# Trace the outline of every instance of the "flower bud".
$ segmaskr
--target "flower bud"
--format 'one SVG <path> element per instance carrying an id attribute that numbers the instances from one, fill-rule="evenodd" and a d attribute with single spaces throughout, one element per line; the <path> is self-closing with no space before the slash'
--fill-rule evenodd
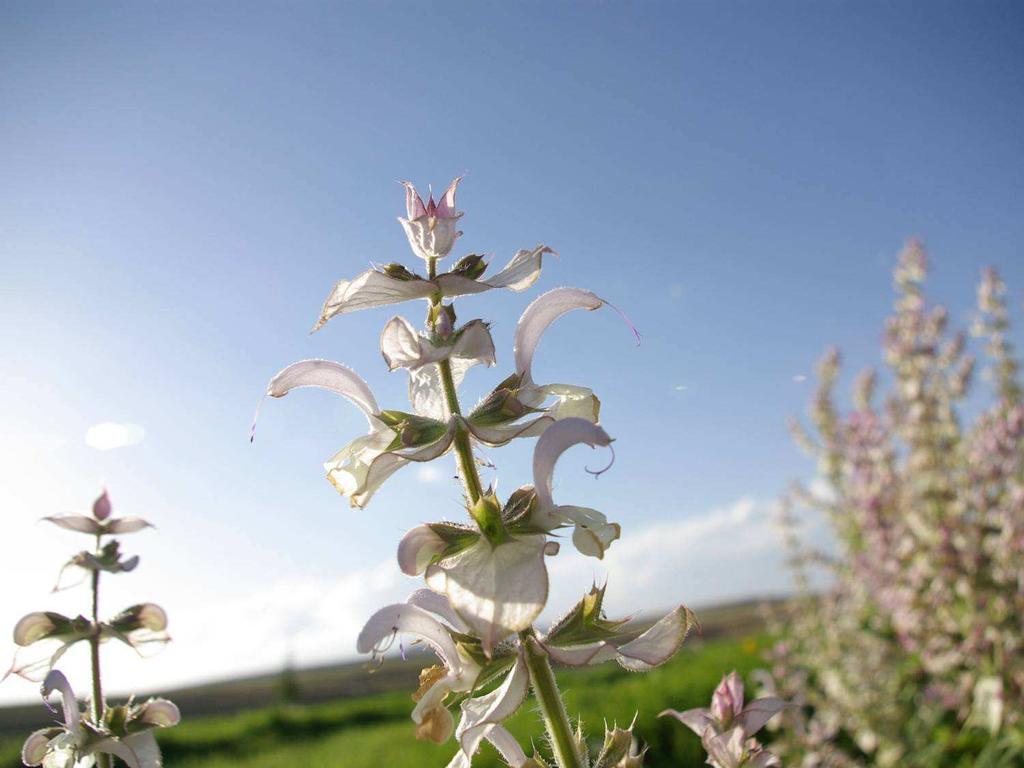
<path id="1" fill-rule="evenodd" d="M 99 521 L 103 521 L 109 517 L 112 511 L 112 506 L 107 491 L 104 489 L 103 493 L 94 501 L 92 508 L 92 513 L 94 518 Z"/>
<path id="2" fill-rule="evenodd" d="M 469 511 L 471 515 L 477 523 L 483 535 L 493 544 L 500 543 L 509 537 L 502 520 L 501 507 L 495 494 L 491 488 L 479 498 Z"/>
<path id="3" fill-rule="evenodd" d="M 456 274 L 471 279 L 475 280 L 483 275 L 488 265 L 482 256 L 476 254 L 472 254 L 464 257 L 457 262 L 450 271 L 451 274 Z"/>
<path id="4" fill-rule="evenodd" d="M 391 278 L 404 281 L 420 280 L 422 278 L 409 270 L 403 265 L 398 263 L 390 263 L 380 268 L 381 272 Z"/>

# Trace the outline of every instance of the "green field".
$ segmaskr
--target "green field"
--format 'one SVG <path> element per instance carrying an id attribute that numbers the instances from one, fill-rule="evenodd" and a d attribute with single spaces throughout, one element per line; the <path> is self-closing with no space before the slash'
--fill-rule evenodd
<path id="1" fill-rule="evenodd" d="M 167 766 L 174 768 L 290 768 L 294 766 L 336 766 L 340 768 L 444 767 L 456 749 L 454 741 L 441 746 L 416 741 L 409 716 L 412 706 L 409 688 L 311 704 L 267 706 L 227 715 L 188 716 L 179 727 L 159 735 Z M 700 766 L 704 759 L 698 739 L 675 720 L 655 718 L 661 709 L 706 706 L 712 691 L 723 673 L 735 668 L 744 674 L 761 665 L 761 652 L 766 641 L 762 634 L 712 626 L 703 638 L 691 638 L 673 661 L 647 674 L 631 674 L 612 664 L 581 670 L 558 670 L 570 714 L 581 715 L 591 738 L 600 739 L 604 717 L 627 725 L 639 708 L 638 735 L 652 747 L 647 766 Z M 542 725 L 530 702 L 507 724 L 526 746 L 532 737 L 542 747 Z M 0 745 L 0 766 L 6 768 L 21 765 L 17 755 L 21 739 L 6 738 Z M 473 766 L 503 766 L 490 745 L 485 745 Z"/>

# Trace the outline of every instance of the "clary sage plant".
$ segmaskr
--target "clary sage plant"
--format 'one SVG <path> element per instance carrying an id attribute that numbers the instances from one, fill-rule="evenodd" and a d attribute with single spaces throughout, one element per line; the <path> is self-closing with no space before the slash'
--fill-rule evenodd
<path id="1" fill-rule="evenodd" d="M 343 364 L 320 359 L 300 361 L 272 378 L 266 392 L 277 399 L 300 387 L 324 388 L 349 400 L 366 416 L 368 429 L 325 462 L 328 481 L 357 508 L 364 508 L 388 477 L 410 463 L 430 462 L 454 451 L 464 494 L 466 521 L 425 523 L 410 530 L 398 544 L 398 566 L 406 575 L 423 578 L 425 584 L 402 603 L 385 606 L 371 616 L 357 639 L 358 651 L 380 657 L 401 635 L 414 637 L 433 649 L 439 663 L 422 671 L 411 714 L 417 737 L 442 743 L 454 738 L 455 753 L 448 767 L 469 766 L 484 739 L 490 742 L 512 767 L 547 765 L 541 754 L 529 756 L 502 724 L 533 694 L 544 722 L 553 759 L 560 768 L 625 768 L 643 764 L 630 729 L 608 729 L 600 753 L 592 757 L 579 724 L 571 726 L 551 665 L 582 666 L 614 661 L 630 671 L 646 671 L 665 662 L 678 650 L 696 620 L 682 604 L 653 623 L 635 627 L 606 617 L 601 607 L 606 589 L 594 587 L 546 632 L 534 626 L 549 597 L 546 559 L 559 553 L 555 535 L 571 531 L 572 544 L 584 555 L 600 559 L 622 531 L 600 511 L 554 499 L 553 476 L 558 458 L 572 447 L 610 448 L 612 439 L 599 422 L 600 401 L 589 387 L 536 381 L 531 366 L 541 338 L 551 324 L 573 309 L 598 310 L 609 304 L 585 288 L 562 287 L 543 294 L 525 309 L 516 327 L 512 372 L 471 408 L 459 399 L 459 386 L 471 367 L 497 363 L 488 323 L 478 318 L 459 323 L 453 300 L 499 289 L 523 292 L 538 280 L 544 256 L 554 252 L 544 245 L 520 251 L 498 272 L 487 278 L 488 263 L 479 255 L 465 255 L 445 272 L 438 269 L 460 237 L 455 179 L 438 201 L 424 202 L 411 183 L 405 183 L 406 217 L 399 219 L 414 254 L 422 260 L 422 273 L 395 262 L 338 283 L 328 296 L 314 330 L 348 312 L 415 300 L 427 302 L 423 328 L 398 315 L 385 324 L 379 343 L 387 368 L 407 371 L 409 407 L 382 410 L 366 382 Z M 742 696 L 733 680 L 727 692 L 733 704 L 721 704 L 698 732 L 717 750 L 708 763 L 724 768 L 773 765 L 751 738 L 754 729 L 732 726 L 742 718 Z M 535 439 L 531 482 L 503 498 L 480 480 L 478 447 L 496 448 L 521 439 Z"/>
<path id="2" fill-rule="evenodd" d="M 174 726 L 181 720 L 177 706 L 165 699 L 153 698 L 140 702 L 130 699 L 123 705 L 108 705 L 103 694 L 100 658 L 101 645 L 110 640 L 119 641 L 137 651 L 167 643 L 165 610 L 153 603 L 136 604 L 105 620 L 100 618 L 99 605 L 101 575 L 133 571 L 139 562 L 138 556 L 123 557 L 116 536 L 133 533 L 152 526 L 139 517 L 111 517 L 112 506 L 106 491 L 93 503 L 91 514 L 64 514 L 43 518 L 63 529 L 92 537 L 95 547 L 78 552 L 62 567 L 53 591 L 69 588 L 85 581 L 90 585 L 91 608 L 88 616 L 69 617 L 50 611 L 29 613 L 18 621 L 12 634 L 19 651 L 5 677 L 12 674 L 42 683 L 41 693 L 48 706 L 51 694 L 59 693 L 63 716 L 61 724 L 33 732 L 24 743 L 21 759 L 25 765 L 47 768 L 84 768 L 95 765 L 108 768 L 114 756 L 132 768 L 161 768 L 161 757 L 153 729 Z M 81 712 L 70 682 L 54 666 L 71 647 L 83 641 L 90 647 L 91 699 L 87 712 Z M 79 575 L 78 581 L 67 584 L 68 573 Z"/>
<path id="3" fill-rule="evenodd" d="M 923 288 L 928 262 L 921 244 L 913 241 L 901 253 L 895 273 L 896 304 L 884 332 L 885 375 L 866 370 L 854 381 L 852 408 L 840 408 L 835 395 L 840 373 L 839 353 L 829 350 L 819 366 L 820 387 L 810 409 L 814 432 L 796 428 L 797 439 L 818 462 L 820 480 L 812 487 L 797 486 L 787 499 L 790 540 L 803 597 L 791 603 L 781 620 L 766 691 L 779 691 L 796 704 L 784 717 L 785 731 L 776 744 L 789 764 L 806 768 L 870 766 L 1007 768 L 1024 765 L 1024 413 L 1018 356 L 1011 345 L 1004 285 L 993 270 L 982 274 L 974 332 L 981 342 L 987 386 L 972 387 L 976 362 L 965 333 L 950 330 L 947 310 L 927 303 Z M 833 531 L 836 547 L 823 552 L 802 541 L 795 528 L 794 505 L 805 505 L 821 513 Z M 823 568 L 832 583 L 824 595 L 814 593 L 810 576 Z"/>

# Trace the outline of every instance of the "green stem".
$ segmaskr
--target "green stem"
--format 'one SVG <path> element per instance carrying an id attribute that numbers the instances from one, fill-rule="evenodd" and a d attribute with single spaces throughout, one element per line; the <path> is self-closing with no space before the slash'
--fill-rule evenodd
<path id="1" fill-rule="evenodd" d="M 99 592 L 99 586 L 100 574 L 99 570 L 93 570 L 91 578 L 91 585 L 93 634 L 89 639 L 91 662 L 92 684 L 92 719 L 97 726 L 101 725 L 105 707 L 101 681 L 100 656 Z M 96 757 L 98 768 L 110 768 L 111 764 L 109 755 L 105 753 L 97 753 Z M 99 541 L 97 537 L 97 550 L 99 547 Z"/>
<path id="2" fill-rule="evenodd" d="M 556 762 L 560 768 L 583 768 L 583 763 L 577 750 L 576 741 L 547 655 L 537 647 L 532 630 L 526 630 L 519 635 L 530 677 L 534 695 L 537 700 L 550 740 Z"/>

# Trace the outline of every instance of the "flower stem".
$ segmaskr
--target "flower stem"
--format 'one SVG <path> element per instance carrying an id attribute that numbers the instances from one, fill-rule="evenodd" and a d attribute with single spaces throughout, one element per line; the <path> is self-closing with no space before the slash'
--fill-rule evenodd
<path id="1" fill-rule="evenodd" d="M 102 721 L 105 707 L 102 689 L 100 663 L 99 593 L 100 570 L 93 570 L 91 577 L 92 617 L 93 633 L 89 639 L 91 662 L 92 684 L 92 719 L 95 725 L 99 726 Z M 110 768 L 110 757 L 105 753 L 97 753 L 96 757 L 98 768 Z M 97 549 L 99 549 L 99 540 L 97 536 Z"/>
<path id="2" fill-rule="evenodd" d="M 534 694 L 537 700 L 551 743 L 555 759 L 559 768 L 583 768 L 583 763 L 577 749 L 576 742 L 548 657 L 537 645 L 532 630 L 525 630 L 519 636 L 524 652 Z"/>

